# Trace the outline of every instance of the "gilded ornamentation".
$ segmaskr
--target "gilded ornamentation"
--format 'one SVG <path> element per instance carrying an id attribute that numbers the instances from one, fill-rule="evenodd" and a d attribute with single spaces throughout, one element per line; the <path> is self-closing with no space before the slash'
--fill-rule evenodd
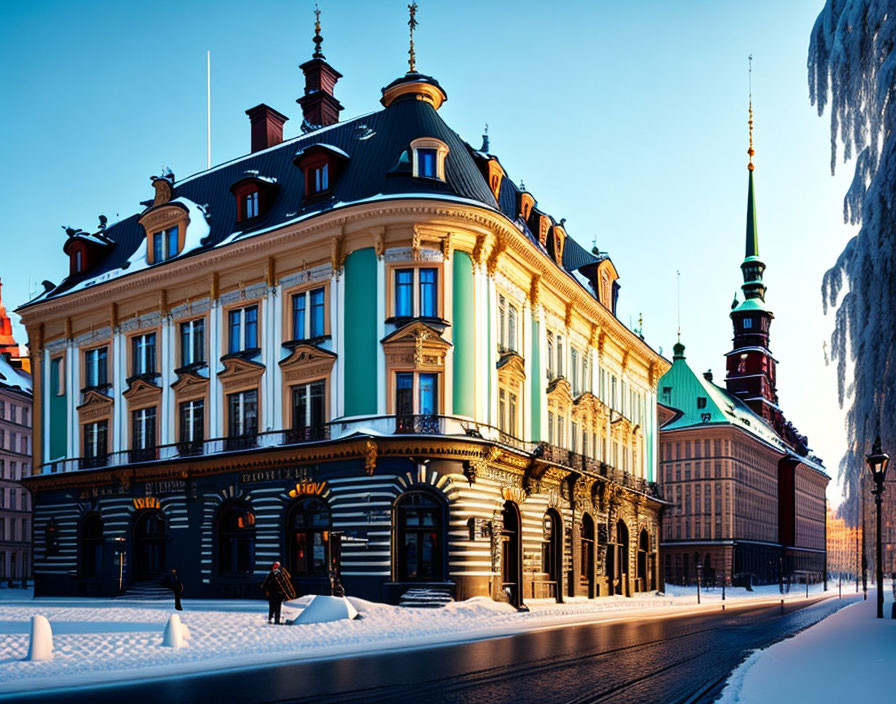
<path id="1" fill-rule="evenodd" d="M 540 297 L 541 275 L 536 275 L 532 277 L 529 294 L 530 303 L 534 310 L 539 304 Z"/>
<path id="2" fill-rule="evenodd" d="M 498 263 L 501 255 L 506 249 L 506 243 L 504 238 L 498 238 L 491 251 L 487 261 L 487 269 L 489 276 L 494 276 L 497 270 Z"/>
<path id="3" fill-rule="evenodd" d="M 419 259 L 422 240 L 422 234 L 421 229 L 418 225 L 414 225 L 412 235 L 412 243 L 411 243 L 413 254 L 415 260 Z"/>
<path id="4" fill-rule="evenodd" d="M 452 237 L 451 233 L 447 233 L 442 241 L 442 251 L 443 257 L 445 261 L 449 261 L 451 257 L 453 250 L 453 244 Z"/>
<path id="5" fill-rule="evenodd" d="M 572 321 L 573 305 L 572 300 L 566 303 L 564 320 L 564 324 L 566 328 L 570 327 Z"/>
<path id="6" fill-rule="evenodd" d="M 375 470 L 377 457 L 377 444 L 372 440 L 369 439 L 365 441 L 362 451 L 364 458 L 364 465 L 367 476 L 372 476 Z"/>
<path id="7" fill-rule="evenodd" d="M 477 237 L 475 246 L 473 247 L 472 257 L 476 264 L 481 265 L 484 259 L 485 250 L 487 242 L 487 234 L 482 234 Z"/>
<path id="8" fill-rule="evenodd" d="M 344 247 L 344 236 L 342 235 L 331 238 L 331 265 L 335 273 L 338 272 L 343 268 L 345 258 Z"/>
<path id="9" fill-rule="evenodd" d="M 378 259 L 383 259 L 385 252 L 385 227 L 378 227 L 373 232 L 373 239 L 375 252 Z"/>

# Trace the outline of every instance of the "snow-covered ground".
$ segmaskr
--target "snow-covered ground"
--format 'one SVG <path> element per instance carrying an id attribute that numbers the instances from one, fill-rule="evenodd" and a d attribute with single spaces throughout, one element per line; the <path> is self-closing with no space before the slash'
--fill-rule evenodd
<path id="1" fill-rule="evenodd" d="M 266 602 L 254 601 L 185 600 L 181 617 L 189 632 L 185 647 L 177 650 L 162 646 L 162 632 L 173 609 L 171 602 L 158 602 L 65 598 L 31 599 L 29 591 L 0 589 L 0 696 L 26 690 L 172 675 L 273 662 L 314 659 L 392 649 L 412 648 L 493 637 L 571 624 L 718 609 L 721 604 L 721 589 L 702 590 L 700 607 L 696 603 L 696 589 L 667 586 L 667 592 L 628 598 L 572 599 L 561 605 L 549 600 L 529 601 L 530 612 L 517 612 L 513 607 L 480 597 L 453 604 L 441 609 L 411 609 L 352 599 L 362 619 L 292 626 L 268 625 Z M 28 646 L 31 617 L 37 613 L 49 618 L 54 634 L 54 658 L 48 662 L 24 662 Z M 747 592 L 743 589 L 727 589 L 726 600 L 731 605 L 781 599 L 776 585 Z M 307 600 L 303 599 L 283 609 L 285 618 L 297 617 Z M 805 598 L 805 589 L 793 589 L 785 598 L 792 601 Z M 809 588 L 812 595 L 822 592 L 819 584 Z"/>
<path id="2" fill-rule="evenodd" d="M 876 595 L 871 588 L 867 601 L 860 601 L 844 608 L 795 636 L 755 652 L 732 673 L 717 704 L 775 704 L 779 702 L 879 702 L 892 701 L 896 668 L 896 620 L 891 619 L 892 591 L 887 584 L 883 619 L 876 619 Z"/>

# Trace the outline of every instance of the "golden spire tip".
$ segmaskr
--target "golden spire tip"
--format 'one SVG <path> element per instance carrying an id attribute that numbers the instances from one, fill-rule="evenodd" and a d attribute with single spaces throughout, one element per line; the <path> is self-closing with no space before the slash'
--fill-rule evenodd
<path id="1" fill-rule="evenodd" d="M 416 20 L 416 14 L 418 7 L 416 0 L 414 0 L 408 5 L 409 15 L 409 19 L 408 23 L 409 27 L 409 69 L 408 73 L 416 73 L 416 61 L 414 43 L 414 31 L 419 23 Z"/>

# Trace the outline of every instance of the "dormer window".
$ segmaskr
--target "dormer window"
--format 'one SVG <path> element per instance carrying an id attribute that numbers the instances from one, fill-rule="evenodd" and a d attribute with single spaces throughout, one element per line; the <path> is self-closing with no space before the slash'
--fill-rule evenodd
<path id="1" fill-rule="evenodd" d="M 74 252 L 73 259 L 73 267 L 74 273 L 79 273 L 83 271 L 83 252 L 80 248 Z"/>
<path id="2" fill-rule="evenodd" d="M 294 158 L 293 163 L 303 171 L 305 184 L 305 199 L 314 199 L 330 194 L 339 176 L 349 159 L 349 155 L 343 150 L 331 145 L 323 144 L 314 144 L 300 151 Z"/>
<path id="3" fill-rule="evenodd" d="M 161 262 L 172 258 L 178 255 L 179 251 L 179 228 L 177 224 L 172 227 L 158 231 L 152 234 L 153 263 Z"/>
<path id="4" fill-rule="evenodd" d="M 237 222 L 243 222 L 250 221 L 264 215 L 275 199 L 278 187 L 276 180 L 262 176 L 256 171 L 251 171 L 249 175 L 240 179 L 229 188 L 236 200 L 237 212 Z"/>
<path id="5" fill-rule="evenodd" d="M 420 138 L 411 142 L 411 148 L 413 155 L 413 177 L 440 180 L 445 181 L 445 160 L 449 152 L 448 146 L 439 140 L 432 138 Z"/>

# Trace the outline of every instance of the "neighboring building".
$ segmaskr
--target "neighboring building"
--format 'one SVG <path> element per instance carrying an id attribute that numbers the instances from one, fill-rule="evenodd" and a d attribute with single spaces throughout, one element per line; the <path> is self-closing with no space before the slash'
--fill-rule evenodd
<path id="1" fill-rule="evenodd" d="M 19 480 L 31 474 L 32 424 L 32 390 L 31 377 L 23 367 L 19 346 L 12 337 L 11 323 L 0 296 L 0 581 L 9 585 L 25 583 L 31 576 L 31 496 Z"/>
<path id="2" fill-rule="evenodd" d="M 841 575 L 845 578 L 854 579 L 856 575 L 860 575 L 861 566 L 858 560 L 861 542 L 861 531 L 859 527 L 849 525 L 843 518 L 839 517 L 828 506 L 827 513 L 827 558 L 828 572 L 834 576 Z"/>
<path id="3" fill-rule="evenodd" d="M 706 582 L 735 579 L 769 582 L 807 573 L 819 579 L 825 570 L 825 490 L 829 480 L 820 461 L 811 455 L 806 440 L 787 422 L 777 404 L 776 361 L 769 350 L 769 330 L 773 315 L 765 303 L 764 263 L 760 261 L 753 181 L 752 110 L 750 120 L 751 133 L 745 258 L 742 264 L 744 301 L 735 300 L 730 313 L 734 329 L 734 347 L 727 355 L 726 389 L 713 384 L 711 372 L 698 376 L 688 367 L 680 340 L 675 346 L 672 367 L 659 382 L 659 402 L 681 412 L 661 427 L 660 479 L 665 495 L 675 506 L 664 516 L 663 547 L 667 581 L 693 583 L 702 569 Z"/>
<path id="4" fill-rule="evenodd" d="M 155 195 L 144 211 L 90 233 L 72 229 L 64 246 L 71 263 L 68 278 L 19 310 L 30 334 L 36 377 L 38 474 L 28 483 L 35 495 L 37 594 L 112 594 L 175 566 L 195 596 L 259 595 L 258 583 L 274 558 L 284 561 L 302 592 L 328 591 L 328 565 L 338 569 L 349 594 L 394 601 L 411 586 L 451 589 L 459 599 L 482 594 L 519 603 L 525 598 L 625 594 L 657 587 L 660 501 L 653 483 L 657 457 L 656 382 L 669 364 L 615 317 L 618 275 L 606 253 L 588 253 L 521 187 L 511 181 L 485 141 L 480 150 L 467 145 L 438 115 L 446 94 L 436 80 L 412 70 L 382 89 L 382 110 L 342 123 L 333 89 L 340 74 L 325 61 L 317 34 L 314 57 L 304 64 L 303 136 L 282 142 L 284 115 L 263 104 L 249 110 L 253 153 L 178 182 L 171 174 L 153 179 Z"/>

